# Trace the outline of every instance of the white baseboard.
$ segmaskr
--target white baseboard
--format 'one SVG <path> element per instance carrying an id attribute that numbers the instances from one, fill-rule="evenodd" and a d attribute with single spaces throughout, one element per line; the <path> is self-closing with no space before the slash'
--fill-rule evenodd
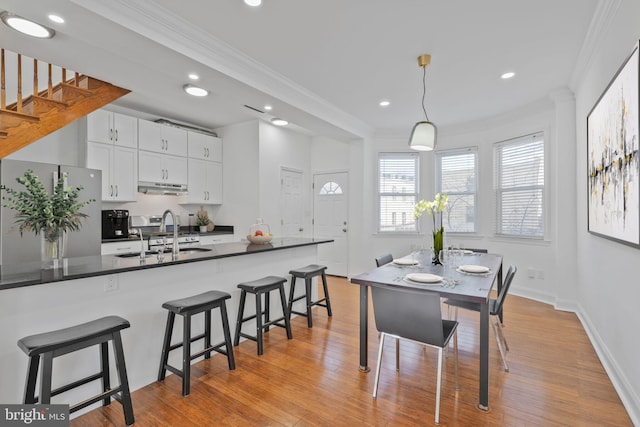
<path id="1" fill-rule="evenodd" d="M 582 306 L 574 300 L 559 300 L 553 296 L 528 289 L 512 289 L 509 294 L 511 294 L 551 305 L 558 310 L 572 312 L 576 314 L 582 325 L 596 353 L 634 425 L 640 427 L 640 397 L 634 391 L 624 373 L 620 368 L 600 337 Z"/>

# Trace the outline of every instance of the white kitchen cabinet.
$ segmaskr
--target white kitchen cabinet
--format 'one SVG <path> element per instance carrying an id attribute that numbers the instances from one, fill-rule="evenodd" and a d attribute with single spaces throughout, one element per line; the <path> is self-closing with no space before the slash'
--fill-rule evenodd
<path id="1" fill-rule="evenodd" d="M 221 243 L 228 243 L 234 241 L 234 234 L 219 234 L 215 235 L 200 235 L 200 245 L 207 245 Z"/>
<path id="2" fill-rule="evenodd" d="M 126 147 L 137 148 L 138 142 L 138 119 L 133 117 L 100 109 L 93 112 L 87 116 L 87 140 L 90 141 L 116 145 Z"/>
<path id="3" fill-rule="evenodd" d="M 189 158 L 188 161 L 188 193 L 181 202 L 185 204 L 222 204 L 222 164 L 219 162 L 212 162 Z"/>
<path id="4" fill-rule="evenodd" d="M 110 242 L 101 244 L 101 255 L 111 255 L 116 254 L 129 253 L 140 252 L 142 245 L 139 239 L 133 239 L 126 241 Z M 146 240 L 144 243 L 145 251 L 149 248 Z"/>
<path id="5" fill-rule="evenodd" d="M 187 162 L 187 158 L 140 150 L 138 153 L 138 181 L 144 182 L 168 184 L 187 185 L 188 181 Z"/>
<path id="6" fill-rule="evenodd" d="M 137 193 L 137 185 L 138 151 L 133 148 L 122 147 L 109 144 L 105 144 L 89 141 L 87 144 L 87 168 L 100 169 L 102 172 L 102 201 L 136 201 Z"/>
<path id="7" fill-rule="evenodd" d="M 222 139 L 213 136 L 191 131 L 188 131 L 188 185 L 189 189 L 188 194 L 182 197 L 181 203 L 186 204 L 222 204 L 223 189 L 222 172 Z"/>
<path id="8" fill-rule="evenodd" d="M 191 158 L 210 161 L 222 162 L 222 141 L 220 138 L 204 134 L 198 132 L 188 131 L 188 157 Z"/>
<path id="9" fill-rule="evenodd" d="M 177 156 L 187 157 L 187 131 L 182 129 L 166 125 L 144 120 L 139 120 L 138 127 L 138 149 Z"/>

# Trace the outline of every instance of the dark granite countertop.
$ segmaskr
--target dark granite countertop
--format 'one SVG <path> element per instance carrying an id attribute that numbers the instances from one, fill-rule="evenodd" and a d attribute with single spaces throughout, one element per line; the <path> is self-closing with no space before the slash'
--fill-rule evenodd
<path id="1" fill-rule="evenodd" d="M 247 241 L 198 246 L 208 251 L 186 252 L 180 253 L 176 260 L 171 253 L 166 253 L 162 262 L 158 261 L 156 254 L 148 253 L 144 261 L 137 256 L 125 257 L 115 255 L 93 256 L 70 258 L 63 260 L 63 267 L 58 269 L 42 270 L 38 262 L 7 265 L 0 265 L 0 290 L 43 284 L 54 282 L 84 278 L 154 268 L 165 267 L 178 264 L 239 256 L 257 253 L 332 242 L 334 240 L 326 239 L 298 238 L 274 238 L 269 244 L 252 244 Z"/>

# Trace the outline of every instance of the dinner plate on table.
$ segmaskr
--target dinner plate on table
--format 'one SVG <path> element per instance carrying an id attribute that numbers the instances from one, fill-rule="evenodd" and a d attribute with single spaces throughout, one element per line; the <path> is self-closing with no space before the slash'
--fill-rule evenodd
<path id="1" fill-rule="evenodd" d="M 418 261 L 416 260 L 402 258 L 400 259 L 394 259 L 392 262 L 397 265 L 402 265 L 409 266 L 418 265 Z"/>
<path id="2" fill-rule="evenodd" d="M 457 270 L 460 272 L 464 273 L 473 274 L 486 274 L 490 272 L 490 268 L 485 266 L 477 265 L 460 265 Z"/>
<path id="3" fill-rule="evenodd" d="M 412 274 L 407 274 L 404 278 L 407 282 L 411 283 L 420 284 L 427 284 L 438 285 L 442 283 L 443 278 L 437 275 L 426 273 L 410 273 Z"/>

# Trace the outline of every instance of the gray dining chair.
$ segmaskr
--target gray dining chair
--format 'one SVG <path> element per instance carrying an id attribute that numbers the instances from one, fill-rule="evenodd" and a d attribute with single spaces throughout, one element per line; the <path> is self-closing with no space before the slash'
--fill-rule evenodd
<path id="1" fill-rule="evenodd" d="M 375 286 L 371 286 L 374 315 L 377 328 L 381 333 L 373 392 L 373 398 L 376 399 L 378 388 L 385 338 L 389 336 L 397 339 L 410 341 L 438 349 L 438 362 L 436 384 L 436 396 L 435 423 L 439 425 L 443 349 L 447 347 L 452 337 L 454 344 L 454 350 L 456 385 L 456 390 L 459 390 L 458 368 L 457 321 L 443 319 L 441 313 L 441 305 L 439 293 L 420 291 L 409 289 L 397 289 Z M 397 307 L 401 307 L 400 312 Z"/>
<path id="2" fill-rule="evenodd" d="M 375 258 L 376 266 L 380 267 L 393 261 L 393 256 L 390 254 L 385 254 Z"/>
<path id="3" fill-rule="evenodd" d="M 393 261 L 393 257 L 392 254 L 385 254 L 375 258 L 376 266 L 380 267 Z M 399 371 L 400 369 L 400 344 L 399 340 L 396 340 L 396 370 Z"/>
<path id="4" fill-rule="evenodd" d="M 490 299 L 489 304 L 490 315 L 496 319 L 495 323 L 491 323 L 497 343 L 502 359 L 505 371 L 509 373 L 509 368 L 506 359 L 505 350 L 509 351 L 508 343 L 504 334 L 503 326 L 500 320 L 499 312 L 500 313 L 518 267 L 511 265 L 508 270 L 502 287 L 498 296 L 496 299 Z M 480 303 L 448 299 L 443 302 L 454 309 L 454 320 L 457 321 L 458 312 L 458 308 L 461 308 L 477 312 L 480 312 Z M 504 341 L 504 350 L 501 342 Z"/>

